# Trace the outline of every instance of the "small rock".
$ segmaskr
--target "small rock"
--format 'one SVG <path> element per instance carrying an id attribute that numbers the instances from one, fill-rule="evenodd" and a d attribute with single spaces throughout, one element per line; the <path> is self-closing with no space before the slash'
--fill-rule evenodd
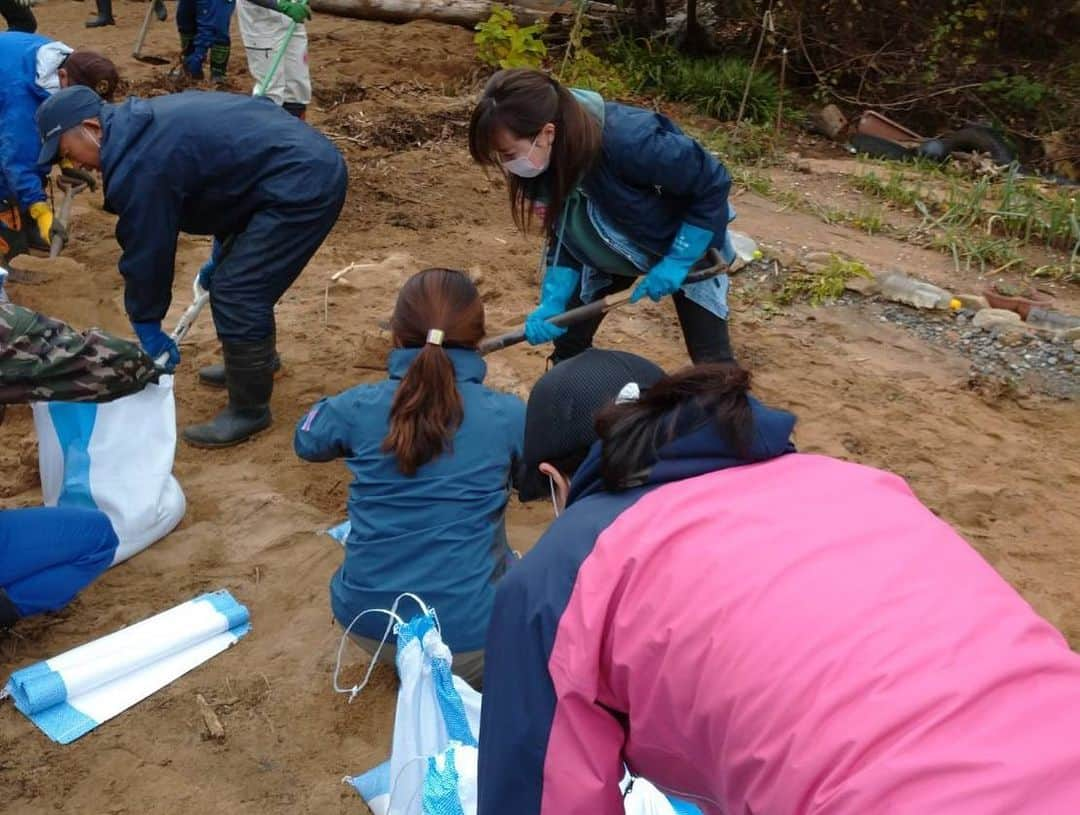
<path id="1" fill-rule="evenodd" d="M 1064 334 L 1066 340 L 1080 341 L 1080 327 L 1075 327 L 1077 328 L 1072 328 L 1065 331 Z"/>
<path id="2" fill-rule="evenodd" d="M 1073 342 L 1073 348 L 1074 352 L 1079 353 L 1080 353 L 1080 339 L 1078 339 Z"/>
<path id="3" fill-rule="evenodd" d="M 991 333 L 1002 344 L 1004 348 L 1014 348 L 1027 342 L 1031 338 L 1026 329 L 1020 325 L 1005 323 L 1000 323 L 989 329 Z M 1026 354 L 1025 357 L 1030 357 L 1030 354 Z"/>
<path id="4" fill-rule="evenodd" d="M 810 126 L 811 130 L 834 140 L 838 139 L 847 128 L 849 122 L 837 106 L 830 103 L 820 110 L 812 112 L 810 118 Z"/>
<path id="5" fill-rule="evenodd" d="M 844 287 L 848 290 L 864 296 L 870 296 L 880 292 L 880 286 L 877 279 L 857 276 L 849 278 L 844 281 Z"/>
<path id="6" fill-rule="evenodd" d="M 978 328 L 989 330 L 998 325 L 1011 324 L 1021 324 L 1021 319 L 1019 314 L 1009 310 L 988 308 L 978 311 L 973 319 L 973 324 Z"/>
<path id="7" fill-rule="evenodd" d="M 975 294 L 965 293 L 953 294 L 955 299 L 960 301 L 964 309 L 974 311 L 975 312 L 990 308 L 989 304 L 985 297 Z"/>

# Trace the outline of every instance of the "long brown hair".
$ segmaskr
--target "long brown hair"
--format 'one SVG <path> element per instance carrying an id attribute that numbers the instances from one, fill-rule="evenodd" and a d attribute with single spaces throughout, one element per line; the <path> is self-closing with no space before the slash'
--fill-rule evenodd
<path id="1" fill-rule="evenodd" d="M 477 288 L 465 273 L 453 269 L 429 268 L 411 277 L 400 290 L 391 322 L 395 346 L 402 348 L 421 348 L 396 391 L 390 413 L 389 430 L 382 444 L 383 452 L 395 454 L 400 472 L 411 477 L 422 466 L 451 448 L 453 435 L 464 418 L 463 402 L 456 385 L 454 368 L 445 348 L 475 349 L 485 333 L 484 308 Z M 444 332 L 441 345 L 428 342 L 431 329 Z"/>
<path id="2" fill-rule="evenodd" d="M 751 374 L 732 363 L 698 364 L 666 377 L 648 387 L 637 401 L 609 405 L 597 415 L 595 427 L 601 442 L 601 474 L 607 491 L 617 491 L 632 488 L 644 482 L 662 447 L 676 437 L 710 422 L 728 439 L 741 457 L 748 457 L 753 438 L 753 422 L 749 396 Z"/>
<path id="3" fill-rule="evenodd" d="M 549 169 L 537 178 L 527 179 L 508 174 L 509 195 L 514 222 L 524 231 L 530 227 L 533 215 L 531 201 L 543 192 L 548 197 L 543 226 L 550 237 L 554 238 L 565 201 L 601 154 L 601 128 L 595 117 L 579 103 L 571 92 L 550 76 L 534 69 L 510 69 L 497 72 L 488 82 L 471 117 L 469 136 L 470 153 L 475 161 L 484 166 L 502 168 L 495 140 L 499 132 L 505 130 L 517 138 L 534 139 L 548 122 L 555 125 L 555 133 Z"/>

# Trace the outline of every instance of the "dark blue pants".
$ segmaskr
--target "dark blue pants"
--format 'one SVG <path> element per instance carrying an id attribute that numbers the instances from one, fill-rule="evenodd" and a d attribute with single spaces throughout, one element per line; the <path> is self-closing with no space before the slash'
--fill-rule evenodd
<path id="1" fill-rule="evenodd" d="M 233 0 L 178 0 L 176 15 L 177 28 L 183 43 L 191 43 L 192 53 L 198 54 L 200 64 L 205 59 L 212 46 L 230 46 L 231 42 L 229 32 L 231 17 L 235 7 Z"/>
<path id="2" fill-rule="evenodd" d="M 283 204 L 257 211 L 242 231 L 230 236 L 216 236 L 225 248 L 210 279 L 211 308 L 218 335 L 223 342 L 246 343 L 261 341 L 275 332 L 274 306 L 298 277 L 333 227 L 344 203 L 347 186 L 347 176 L 344 161 L 340 159 L 337 174 L 321 189 L 322 195 L 318 200 Z"/>
<path id="3" fill-rule="evenodd" d="M 68 507 L 43 508 L 0 510 L 0 616 L 6 606 L 22 616 L 61 609 L 110 566 L 119 542 L 107 515 L 98 510 Z"/>

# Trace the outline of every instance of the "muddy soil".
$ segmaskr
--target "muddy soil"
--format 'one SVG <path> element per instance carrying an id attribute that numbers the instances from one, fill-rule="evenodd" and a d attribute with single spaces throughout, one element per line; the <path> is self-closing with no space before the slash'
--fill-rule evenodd
<path id="1" fill-rule="evenodd" d="M 292 426 L 316 398 L 381 376 L 389 338 L 381 329 L 402 279 L 421 267 L 434 264 L 470 269 L 480 280 L 492 332 L 516 324 L 535 302 L 537 242 L 517 235 L 508 216 L 503 185 L 471 165 L 462 137 L 477 79 L 469 31 L 426 23 L 392 26 L 319 16 L 310 24 L 312 72 L 317 89 L 311 120 L 333 137 L 350 162 L 350 197 L 334 233 L 278 308 L 279 345 L 286 365 L 274 395 L 275 426 L 252 442 L 217 453 L 178 447 L 176 471 L 190 502 L 186 519 L 170 537 L 105 575 L 62 613 L 25 622 L 0 642 L 0 675 L 112 631 L 211 589 L 226 588 L 251 608 L 253 632 L 238 645 L 69 747 L 55 746 L 9 706 L 0 707 L 0 800 L 6 813 L 133 813 L 163 815 L 197 809 L 234 813 L 363 812 L 363 805 L 341 778 L 373 766 L 388 754 L 394 703 L 394 677 L 385 670 L 351 706 L 330 687 L 337 636 L 328 607 L 327 582 L 341 558 L 340 547 L 320 531 L 343 518 L 347 473 L 343 464 L 307 465 L 291 449 Z M 799 414 L 798 446 L 890 469 L 906 477 L 923 500 L 960 531 L 1040 611 L 1080 647 L 1080 413 L 1076 403 L 968 383 L 967 360 L 877 318 L 857 304 L 764 312 L 740 281 L 731 325 L 738 355 L 753 371 L 762 397 Z M 100 193 L 78 198 L 69 259 L 36 269 L 31 281 L 11 286 L 14 299 L 83 326 L 94 324 L 126 333 L 112 217 L 102 212 Z M 937 254 L 821 221 L 748 193 L 738 196 L 739 225 L 779 253 L 841 250 L 878 268 L 890 265 L 941 283 L 955 275 L 951 261 Z M 136 63 L 129 55 L 146 5 L 117 0 L 117 27 L 88 31 L 81 26 L 91 4 L 51 0 L 36 8 L 42 31 L 78 46 L 99 48 L 119 63 L 134 92 L 164 92 L 168 67 Z M 609 318 L 597 338 L 605 346 L 648 351 L 659 363 L 673 369 L 687 362 L 671 306 L 644 305 Z M 0 502 L 9 507 L 38 503 L 36 454 L 28 408 L 14 408 L 0 431 Z M 222 394 L 198 386 L 195 371 L 219 356 L 210 320 L 203 320 L 185 343 L 176 388 L 180 424 L 204 420 L 221 408 Z M 544 369 L 545 350 L 517 347 L 489 358 L 489 383 L 523 395 Z M 209 252 L 209 240 L 181 238 L 172 322 L 188 303 L 191 280 Z M 510 540 L 516 549 L 530 549 L 550 518 L 549 507 L 512 505 Z M 171 21 L 152 25 L 145 52 L 175 61 L 178 49 Z M 222 743 L 205 740 L 195 693 L 213 704 L 228 734 Z M 236 33 L 232 85 L 240 92 L 250 87 Z M 329 287 L 330 275 L 353 262 L 374 264 Z M 351 676 L 364 666 L 354 653 Z"/>

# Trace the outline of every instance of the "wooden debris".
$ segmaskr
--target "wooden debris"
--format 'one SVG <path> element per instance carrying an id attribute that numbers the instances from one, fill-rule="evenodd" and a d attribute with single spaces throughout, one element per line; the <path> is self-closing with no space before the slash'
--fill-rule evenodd
<path id="1" fill-rule="evenodd" d="M 201 715 L 207 730 L 207 734 L 206 738 L 221 742 L 226 738 L 225 730 L 220 720 L 214 710 L 202 694 L 197 693 L 195 697 Z"/>

